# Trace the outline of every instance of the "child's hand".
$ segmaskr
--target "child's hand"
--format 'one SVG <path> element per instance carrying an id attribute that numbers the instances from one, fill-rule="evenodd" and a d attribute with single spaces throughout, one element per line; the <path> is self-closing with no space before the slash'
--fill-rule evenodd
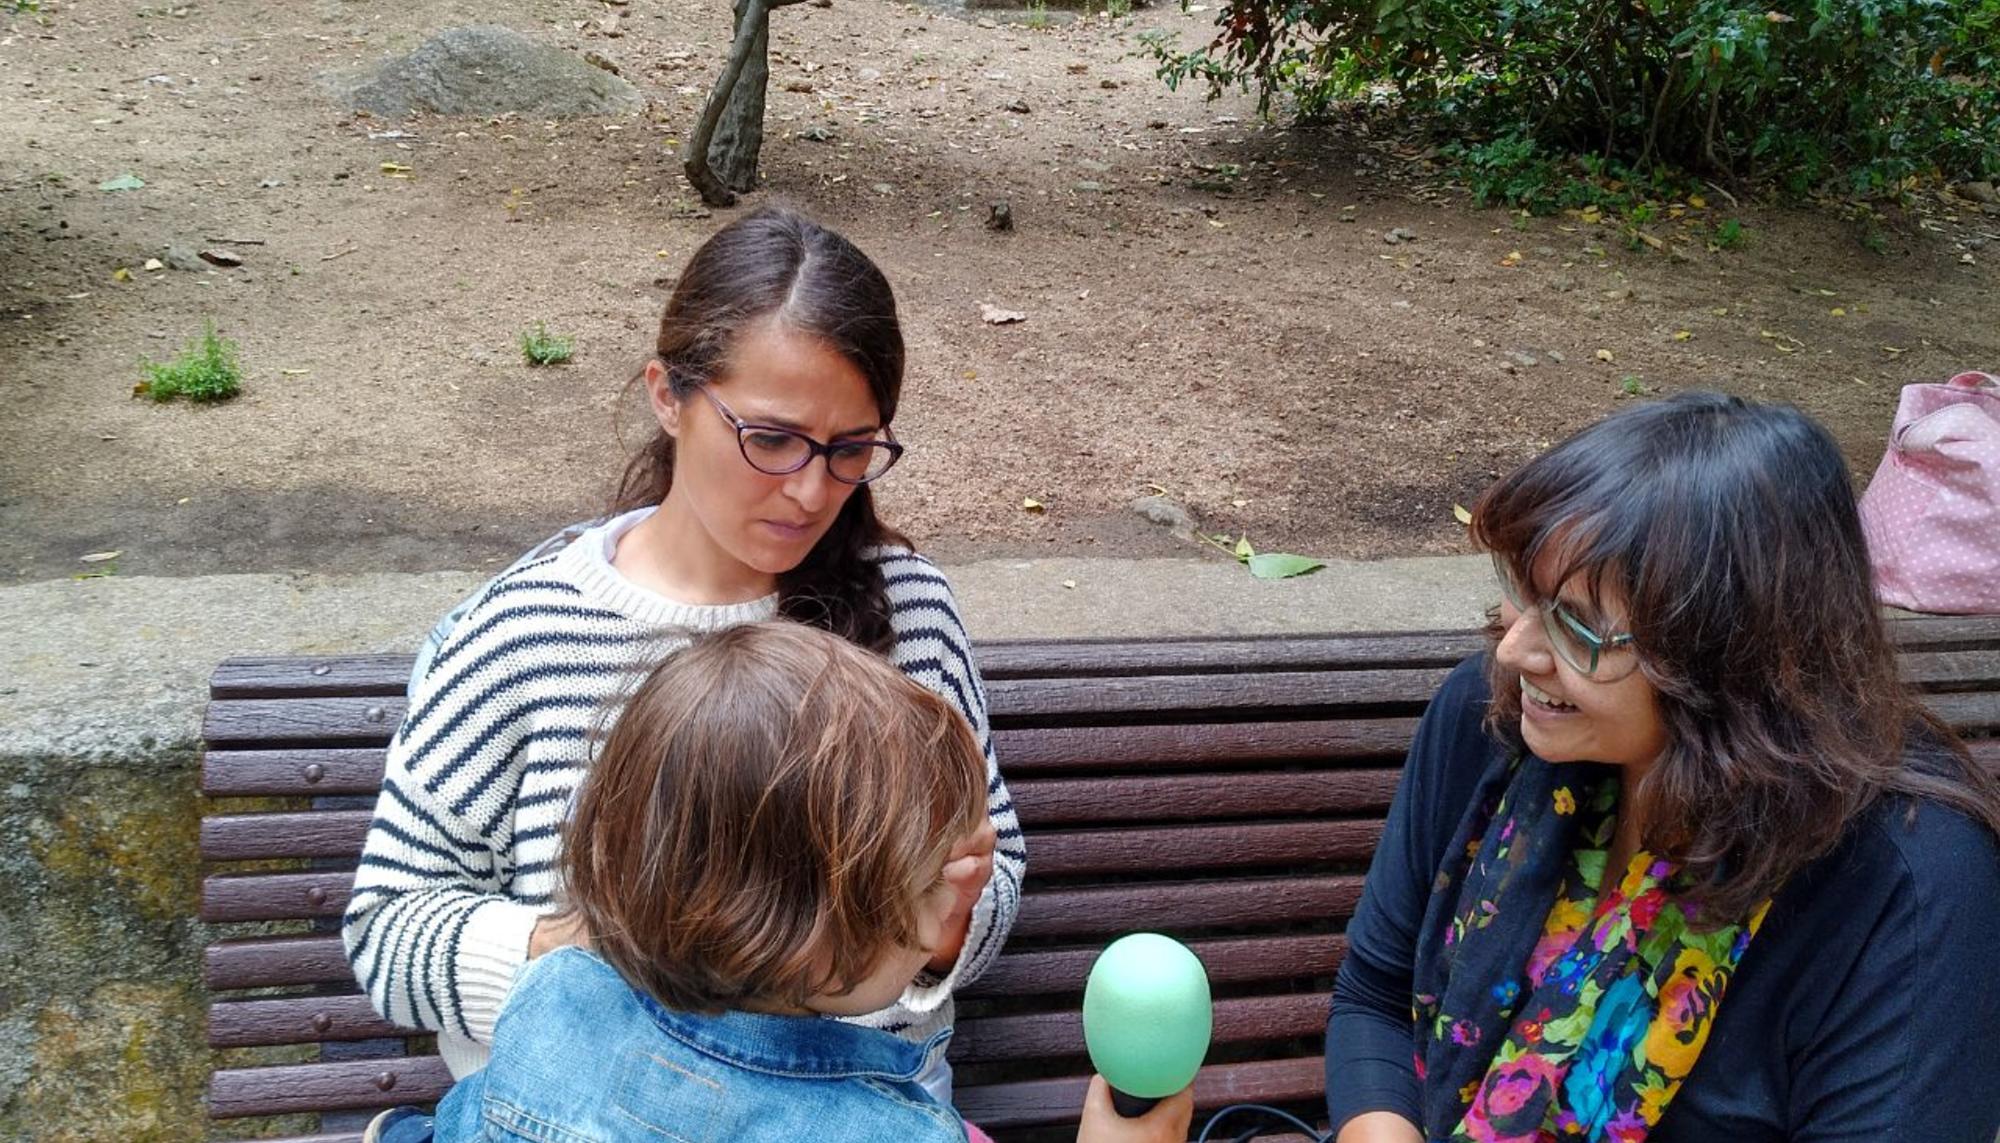
<path id="1" fill-rule="evenodd" d="M 932 956 L 926 967 L 936 973 L 947 973 L 956 962 L 967 936 L 972 912 L 992 873 L 994 852 L 997 841 L 995 830 L 989 818 L 954 846 L 945 859 L 940 890 L 949 889 L 950 895 L 940 919 L 938 939 L 929 946 Z"/>
<path id="2" fill-rule="evenodd" d="M 1077 1143 L 1184 1143 L 1188 1138 L 1194 1107 L 1191 1087 L 1163 1099 L 1145 1114 L 1135 1118 L 1126 1118 L 1118 1114 L 1112 1102 L 1109 1085 L 1101 1075 L 1093 1075 L 1087 1095 L 1077 1136 Z"/>

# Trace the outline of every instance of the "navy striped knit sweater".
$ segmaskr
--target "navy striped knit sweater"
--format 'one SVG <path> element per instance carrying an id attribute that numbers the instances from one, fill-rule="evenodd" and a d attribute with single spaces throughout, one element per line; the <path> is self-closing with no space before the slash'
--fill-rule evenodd
<path id="1" fill-rule="evenodd" d="M 511 569 L 487 585 L 447 639 L 412 696 L 409 712 L 389 748 L 385 779 L 342 927 L 349 960 L 378 1011 L 398 1024 L 436 1030 L 441 1054 L 456 1077 L 483 1066 L 494 1026 L 539 918 L 555 908 L 555 861 L 560 829 L 587 762 L 587 742 L 606 711 L 639 675 L 698 633 L 776 616 L 775 595 L 746 604 L 697 607 L 677 604 L 629 583 L 610 564 L 618 536 L 651 511 L 642 509 L 592 529 L 560 552 Z M 992 880 L 976 907 L 960 960 L 942 979 L 920 978 L 893 1008 L 855 1020 L 921 1043 L 953 1021 L 952 990 L 975 979 L 996 957 L 1017 914 L 1026 853 L 1014 807 L 994 761 L 984 693 L 948 583 L 934 564 L 903 548 L 874 552 L 885 577 L 896 641 L 889 655 L 897 667 L 962 710 L 985 751 L 989 780 L 988 811 L 999 837 Z"/>

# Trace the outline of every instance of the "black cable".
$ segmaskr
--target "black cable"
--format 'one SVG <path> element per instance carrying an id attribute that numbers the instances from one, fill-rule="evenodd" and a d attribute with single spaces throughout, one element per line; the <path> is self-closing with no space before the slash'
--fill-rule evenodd
<path id="1" fill-rule="evenodd" d="M 1211 1134 L 1223 1119 L 1236 1112 L 1253 1112 L 1266 1117 L 1275 1119 L 1302 1132 L 1316 1143 L 1331 1143 L 1331 1136 L 1322 1134 L 1297 1117 L 1280 1109 L 1258 1104 L 1233 1104 L 1220 1109 L 1210 1117 L 1197 1139 L 1197 1143 L 1209 1143 Z M 1233 1143 L 1244 1143 L 1253 1138 L 1262 1128 L 1253 1127 L 1246 1133 L 1238 1137 Z"/>

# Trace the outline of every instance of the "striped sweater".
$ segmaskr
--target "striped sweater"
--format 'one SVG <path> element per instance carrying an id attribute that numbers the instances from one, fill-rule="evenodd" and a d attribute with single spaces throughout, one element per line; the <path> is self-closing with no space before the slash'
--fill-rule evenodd
<path id="1" fill-rule="evenodd" d="M 556 908 L 556 863 L 561 827 L 588 761 L 588 743 L 603 714 L 638 676 L 696 634 L 775 616 L 776 596 L 727 606 L 684 606 L 635 586 L 610 566 L 618 536 L 645 516 L 649 508 L 598 525 L 561 551 L 511 568 L 486 586 L 440 648 L 412 695 L 408 714 L 389 747 L 385 777 L 342 928 L 349 960 L 377 1010 L 398 1024 L 436 1030 L 441 1054 L 456 1077 L 483 1066 L 496 1019 L 519 970 L 536 920 Z M 953 1021 L 952 990 L 975 979 L 996 957 L 1017 914 L 1026 853 L 1014 807 L 994 761 L 984 693 L 948 583 L 931 562 L 902 548 L 877 551 L 892 609 L 894 665 L 962 710 L 986 754 L 989 813 L 998 835 L 993 877 L 977 905 L 960 959 L 943 978 L 919 977 L 895 1007 L 855 1020 L 922 1043 Z"/>

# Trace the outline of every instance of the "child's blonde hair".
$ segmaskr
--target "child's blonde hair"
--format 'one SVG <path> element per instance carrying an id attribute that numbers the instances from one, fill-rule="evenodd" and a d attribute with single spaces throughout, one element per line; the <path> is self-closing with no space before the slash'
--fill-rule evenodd
<path id="1" fill-rule="evenodd" d="M 630 982 L 673 1009 L 712 1011 L 762 1003 L 801 1007 L 809 997 L 840 992 L 862 980 L 892 946 L 918 946 L 918 897 L 932 885 L 951 845 L 984 820 L 986 784 L 983 754 L 957 710 L 877 656 L 829 633 L 787 621 L 739 626 L 698 640 L 654 669 L 624 705 L 582 788 L 561 859 L 568 908 L 583 921 L 597 950 Z"/>

